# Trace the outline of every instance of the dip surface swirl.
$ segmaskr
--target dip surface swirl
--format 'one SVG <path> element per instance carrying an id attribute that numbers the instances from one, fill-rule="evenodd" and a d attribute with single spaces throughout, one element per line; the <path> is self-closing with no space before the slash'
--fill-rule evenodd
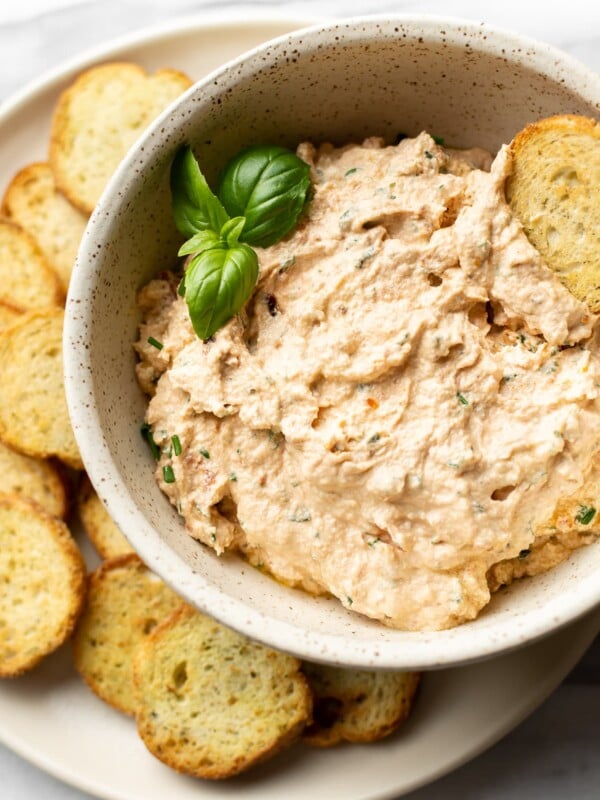
<path id="1" fill-rule="evenodd" d="M 246 310 L 204 343 L 195 336 L 174 275 L 166 274 L 140 291 L 139 302 L 144 317 L 137 345 L 139 382 L 151 398 L 146 416 L 161 454 L 156 473 L 162 488 L 183 516 L 189 534 L 220 553 L 234 549 L 286 584 L 337 596 L 346 607 L 405 630 L 444 629 L 475 617 L 490 600 L 488 573 L 493 566 L 527 551 L 562 499 L 575 495 L 590 477 L 600 445 L 600 367 L 595 340 L 596 318 L 564 288 L 529 242 L 505 201 L 504 184 L 511 165 L 504 147 L 491 164 L 483 151 L 448 152 L 425 133 L 388 148 L 378 138 L 343 147 L 300 145 L 298 154 L 311 165 L 314 195 L 304 219 L 292 234 L 271 248 L 259 249 L 260 278 Z M 161 468 L 173 467 L 167 483 Z"/>

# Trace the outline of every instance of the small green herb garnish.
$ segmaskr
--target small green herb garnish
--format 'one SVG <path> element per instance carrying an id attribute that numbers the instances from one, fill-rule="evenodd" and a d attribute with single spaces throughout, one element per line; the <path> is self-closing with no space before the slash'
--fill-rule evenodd
<path id="1" fill-rule="evenodd" d="M 519 552 L 518 557 L 519 559 L 523 559 L 529 556 L 532 550 L 528 549 L 524 549 Z"/>
<path id="2" fill-rule="evenodd" d="M 381 437 L 379 433 L 377 432 L 376 432 L 369 438 L 367 443 L 369 444 L 373 444 L 379 441 Z"/>
<path id="3" fill-rule="evenodd" d="M 575 517 L 577 522 L 583 525 L 589 525 L 592 521 L 596 515 L 596 510 L 593 506 L 589 506 L 581 505 Z"/>
<path id="4" fill-rule="evenodd" d="M 173 435 L 171 438 L 173 450 L 174 455 L 177 456 L 181 455 L 182 451 L 181 441 L 177 435 Z"/>
<path id="5" fill-rule="evenodd" d="M 203 448 L 199 450 L 199 451 L 202 456 L 207 459 L 210 459 L 210 454 L 208 450 Z"/>
<path id="6" fill-rule="evenodd" d="M 347 177 L 357 172 L 359 168 L 358 167 L 354 167 L 349 169 L 344 173 L 344 177 Z"/>
<path id="7" fill-rule="evenodd" d="M 430 151 L 426 150 L 424 152 L 426 158 L 429 159 L 433 159 L 433 155 Z"/>
<path id="8" fill-rule="evenodd" d="M 237 476 L 235 472 L 231 472 L 229 476 L 229 480 L 232 482 L 237 482 Z"/>
<path id="9" fill-rule="evenodd" d="M 160 342 L 153 337 L 152 336 L 148 337 L 147 342 L 154 347 L 159 350 L 163 350 L 163 343 Z"/>
<path id="10" fill-rule="evenodd" d="M 457 392 L 456 396 L 460 404 L 467 406 L 469 405 L 469 401 L 466 397 L 465 395 L 460 392 Z"/>
<path id="11" fill-rule="evenodd" d="M 165 483 L 171 483 L 175 482 L 175 477 L 173 469 L 171 465 L 165 465 L 162 470 Z"/>
<path id="12" fill-rule="evenodd" d="M 438 146 L 442 146 L 444 143 L 444 138 L 439 136 L 433 135 L 432 137 L 434 141 Z"/>
<path id="13" fill-rule="evenodd" d="M 310 521 L 312 517 L 311 513 L 308 509 L 304 508 L 300 508 L 293 511 L 287 515 L 287 519 L 292 522 L 299 523 L 306 522 Z"/>
<path id="14" fill-rule="evenodd" d="M 258 278 L 258 257 L 252 246 L 268 246 L 277 242 L 293 228 L 305 205 L 310 187 L 310 167 L 288 149 L 275 146 L 256 146 L 245 149 L 227 164 L 219 182 L 217 196 L 211 191 L 189 146 L 179 150 L 172 164 L 170 179 L 173 215 L 177 228 L 188 238 L 179 251 L 179 256 L 192 256 L 178 290 L 179 295 L 185 297 L 193 328 L 200 338 L 207 340 L 239 311 L 249 298 Z"/>
<path id="15" fill-rule="evenodd" d="M 140 428 L 140 432 L 142 436 L 147 442 L 149 446 L 153 456 L 155 460 L 158 460 L 160 456 L 160 452 L 158 447 L 154 439 L 150 425 L 148 423 L 144 423 Z"/>

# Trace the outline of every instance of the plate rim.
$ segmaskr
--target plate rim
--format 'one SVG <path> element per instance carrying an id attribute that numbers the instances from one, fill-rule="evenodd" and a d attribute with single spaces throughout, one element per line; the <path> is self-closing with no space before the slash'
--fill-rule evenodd
<path id="1" fill-rule="evenodd" d="M 534 690 L 512 708 L 499 725 L 491 730 L 474 745 L 448 758 L 432 770 L 398 786 L 358 795 L 349 800 L 397 800 L 409 793 L 435 782 L 476 758 L 497 743 L 535 711 L 553 692 L 588 649 L 600 631 L 600 614 L 597 610 L 540 642 L 536 642 L 518 651 L 479 663 L 447 670 L 431 670 L 437 674 L 447 671 L 456 672 L 484 667 L 494 662 L 520 655 L 543 646 L 548 639 L 565 637 L 572 632 L 575 645 L 565 649 L 564 661 L 554 663 L 545 674 L 544 679 L 534 684 Z M 103 800 L 140 800 L 139 796 L 135 796 L 126 791 L 116 790 L 99 786 L 83 774 L 75 772 L 71 765 L 66 766 L 32 747 L 20 737 L 9 737 L 0 717 L 0 742 L 9 750 L 44 772 L 69 786 Z M 238 796 L 237 791 L 228 796 Z M 82 689 L 90 692 L 82 683 Z M 242 787 L 239 796 L 244 796 Z M 98 703 L 103 702 L 94 697 Z M 0 694 L 0 709 L 2 699 Z"/>

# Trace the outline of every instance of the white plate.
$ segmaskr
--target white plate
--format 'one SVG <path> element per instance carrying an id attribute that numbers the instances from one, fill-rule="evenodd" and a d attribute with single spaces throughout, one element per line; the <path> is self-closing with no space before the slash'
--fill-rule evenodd
<path id="1" fill-rule="evenodd" d="M 551 692 L 582 655 L 600 627 L 600 611 L 557 634 L 530 647 L 485 663 L 426 675 L 413 717 L 398 735 L 372 746 L 341 746 L 327 752 L 298 745 L 269 764 L 233 781 L 216 784 L 188 779 L 169 770 L 150 756 L 136 735 L 134 722 L 104 705 L 91 694 L 71 669 L 68 648 L 54 655 L 30 676 L 0 683 L 0 741 L 51 774 L 83 790 L 109 800 L 205 800 L 213 798 L 344 800 L 373 800 L 395 797 L 430 781 L 471 758 L 515 726 Z M 117 41 L 53 72 L 3 105 L 0 114 L 0 190 L 18 168 L 31 161 L 45 158 L 51 112 L 58 94 L 75 73 L 97 60 L 131 59 L 150 69 L 166 65 L 176 67 L 198 78 L 225 61 L 260 42 L 300 26 L 301 21 L 281 18 L 206 25 L 197 20 L 187 20 Z"/>

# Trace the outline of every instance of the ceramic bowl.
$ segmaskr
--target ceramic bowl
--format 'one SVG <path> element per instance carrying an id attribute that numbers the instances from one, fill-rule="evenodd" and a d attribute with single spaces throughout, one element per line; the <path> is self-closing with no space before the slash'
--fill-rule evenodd
<path id="1" fill-rule="evenodd" d="M 373 135 L 415 134 L 424 129 L 441 135 L 455 147 L 479 145 L 494 151 L 531 120 L 562 112 L 599 115 L 600 78 L 566 55 L 550 47 L 481 25 L 445 19 L 400 16 L 353 19 L 311 28 L 265 44 L 209 75 L 173 104 L 130 151 L 105 192 L 87 228 L 69 294 L 65 338 L 66 386 L 75 433 L 90 477 L 107 508 L 145 563 L 195 606 L 250 637 L 308 659 L 364 668 L 432 668 L 478 660 L 534 640 L 582 615 L 600 601 L 600 544 L 581 549 L 555 570 L 499 592 L 477 620 L 447 631 L 415 633 L 392 630 L 344 609 L 335 599 L 319 598 L 282 586 L 233 555 L 220 558 L 185 533 L 182 521 L 155 484 L 153 460 L 140 434 L 146 402 L 135 379 L 133 347 L 138 321 L 135 292 L 162 269 L 174 265 L 178 236 L 172 224 L 167 176 L 174 153 L 183 142 L 192 142 L 209 180 L 245 144 L 265 141 L 293 146 L 302 140 L 345 142 Z"/>

